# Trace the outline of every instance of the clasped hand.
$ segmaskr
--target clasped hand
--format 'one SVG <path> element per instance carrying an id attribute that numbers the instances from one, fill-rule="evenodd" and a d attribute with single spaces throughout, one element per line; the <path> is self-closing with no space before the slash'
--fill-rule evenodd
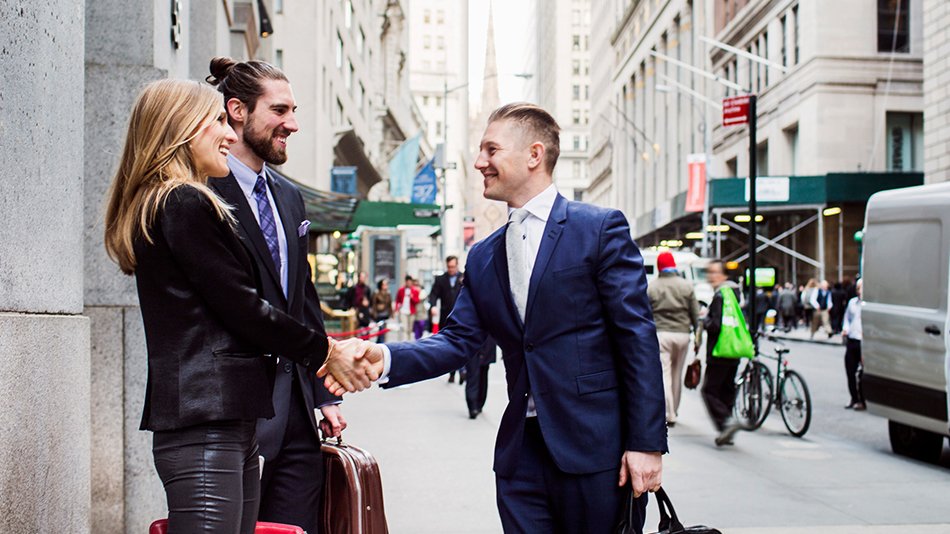
<path id="1" fill-rule="evenodd" d="M 340 395 L 364 390 L 370 387 L 374 381 L 378 380 L 383 370 L 383 355 L 381 350 L 376 344 L 363 340 L 353 338 L 337 342 L 330 339 L 330 349 L 326 362 L 317 372 L 317 376 L 325 379 L 325 386 L 331 394 Z"/>

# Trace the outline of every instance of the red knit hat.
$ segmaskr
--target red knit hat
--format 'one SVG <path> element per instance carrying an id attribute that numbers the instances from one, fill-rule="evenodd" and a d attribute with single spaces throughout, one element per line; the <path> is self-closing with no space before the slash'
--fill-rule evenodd
<path id="1" fill-rule="evenodd" d="M 658 271 L 663 271 L 663 270 L 677 267 L 672 253 L 668 252 L 663 252 L 658 255 L 657 260 L 657 267 Z"/>

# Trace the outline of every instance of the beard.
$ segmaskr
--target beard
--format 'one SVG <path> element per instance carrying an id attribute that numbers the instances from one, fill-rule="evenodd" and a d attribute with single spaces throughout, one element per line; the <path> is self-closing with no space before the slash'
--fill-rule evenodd
<path id="1" fill-rule="evenodd" d="M 277 128 L 269 132 L 263 131 L 258 131 L 255 127 L 255 123 L 249 118 L 245 126 L 243 134 L 243 142 L 250 147 L 256 155 L 269 164 L 274 165 L 282 165 L 288 159 L 285 147 L 276 146 L 273 138 L 276 133 L 287 138 L 291 132 L 282 128 Z"/>

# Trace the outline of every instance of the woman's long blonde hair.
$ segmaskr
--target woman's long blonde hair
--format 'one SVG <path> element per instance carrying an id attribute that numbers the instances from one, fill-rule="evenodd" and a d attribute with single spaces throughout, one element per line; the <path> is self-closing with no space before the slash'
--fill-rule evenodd
<path id="1" fill-rule="evenodd" d="M 136 262 L 133 243 L 138 236 L 144 237 L 149 243 L 153 242 L 149 228 L 170 193 L 179 186 L 188 185 L 197 189 L 209 198 L 219 217 L 230 222 L 234 220 L 229 207 L 206 186 L 207 177 L 199 175 L 189 143 L 222 111 L 222 96 L 211 86 L 192 81 L 165 79 L 148 84 L 138 97 L 132 110 L 122 156 L 108 195 L 105 219 L 105 246 L 108 254 L 119 266 L 124 273 L 130 275 L 135 272 Z"/>

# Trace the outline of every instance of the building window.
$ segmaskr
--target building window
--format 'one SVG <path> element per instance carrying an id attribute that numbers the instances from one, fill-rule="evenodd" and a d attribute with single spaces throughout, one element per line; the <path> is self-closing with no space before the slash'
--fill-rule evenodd
<path id="1" fill-rule="evenodd" d="M 424 9 L 423 22 L 428 25 L 431 21 L 431 10 L 429 9 Z"/>
<path id="2" fill-rule="evenodd" d="M 437 10 L 436 20 L 437 24 L 441 25 L 445 23 L 445 11 L 441 9 Z"/>
<path id="3" fill-rule="evenodd" d="M 437 72 L 443 73 L 446 72 L 446 64 L 444 60 L 440 60 L 438 61 L 437 62 Z"/>
<path id="4" fill-rule="evenodd" d="M 435 106 L 437 107 L 441 107 L 442 105 L 442 97 L 438 96 L 434 98 L 435 102 Z"/>
<path id="5" fill-rule="evenodd" d="M 878 0 L 878 19 L 877 23 L 878 35 L 878 52 L 896 52 L 905 53 L 909 52 L 909 38 L 908 17 L 909 5 L 908 0 Z"/>
<path id="6" fill-rule="evenodd" d="M 343 124 L 343 105 L 341 101 L 337 97 L 336 102 L 336 106 L 334 112 L 334 124 L 339 125 Z"/>
<path id="7" fill-rule="evenodd" d="M 431 71 L 431 62 L 428 60 L 424 60 L 422 63 L 424 72 L 425 71 Z"/>
<path id="8" fill-rule="evenodd" d="M 274 62 L 276 67 L 280 69 L 284 69 L 284 59 L 283 55 L 284 53 L 282 49 L 275 49 L 275 60 Z"/>
<path id="9" fill-rule="evenodd" d="M 580 35 L 573 35 L 572 38 L 572 50 L 575 51 L 579 51 L 581 50 L 580 39 Z"/>
<path id="10" fill-rule="evenodd" d="M 573 197 L 575 201 L 579 202 L 583 201 L 583 190 L 579 189 L 575 189 L 573 193 Z"/>
<path id="11" fill-rule="evenodd" d="M 435 126 L 435 132 L 437 136 L 441 136 L 442 134 L 442 122 L 440 121 L 436 121 Z"/>
<path id="12" fill-rule="evenodd" d="M 429 105 L 429 96 L 426 95 L 422 97 L 422 105 L 425 107 Z"/>
<path id="13" fill-rule="evenodd" d="M 347 29 L 351 28 L 352 24 L 353 14 L 353 6 L 351 0 L 346 0 L 344 12 L 344 22 Z"/>
<path id="14" fill-rule="evenodd" d="M 580 100 L 580 85 L 576 84 L 575 83 L 572 87 L 572 98 L 575 102 Z"/>
<path id="15" fill-rule="evenodd" d="M 575 135 L 574 137 L 573 135 L 573 150 L 578 151 L 581 149 L 581 140 L 580 136 Z"/>
<path id="16" fill-rule="evenodd" d="M 358 85 L 357 99 L 357 103 L 360 110 L 364 109 L 365 103 L 365 89 L 361 81 Z"/>
<path id="17" fill-rule="evenodd" d="M 798 160 L 799 158 L 799 132 L 797 124 L 792 127 L 785 130 L 785 133 L 788 144 L 789 152 L 789 174 L 794 176 L 798 174 L 799 170 Z"/>
<path id="18" fill-rule="evenodd" d="M 356 45 L 357 53 L 362 57 L 364 50 L 365 39 L 365 35 L 364 30 L 360 27 L 356 36 Z"/>
<path id="19" fill-rule="evenodd" d="M 887 124 L 887 170 L 901 172 L 921 171 L 923 167 L 923 115 L 919 113 L 888 112 L 886 120 Z"/>
<path id="20" fill-rule="evenodd" d="M 764 33 L 761 38 L 760 45 L 760 56 L 766 59 L 770 59 L 769 58 L 768 33 Z M 763 72 L 764 84 L 765 88 L 769 86 L 769 69 L 767 65 L 759 63 L 759 67 Z"/>
<path id="21" fill-rule="evenodd" d="M 335 56 L 337 68 L 342 68 L 343 64 L 343 42 L 342 38 L 339 33 L 337 33 L 336 46 L 336 52 Z"/>
<path id="22" fill-rule="evenodd" d="M 738 176 L 737 163 L 737 158 L 734 157 L 726 161 L 726 172 L 729 177 L 734 177 Z"/>
<path id="23" fill-rule="evenodd" d="M 798 4 L 792 8 L 792 16 L 794 24 L 793 31 L 793 50 L 792 65 L 798 65 L 800 57 L 799 53 L 800 39 L 800 29 L 799 8 Z"/>
<path id="24" fill-rule="evenodd" d="M 757 146 L 756 155 L 756 168 L 757 176 L 769 176 L 769 154 L 768 141 L 761 143 Z"/>
<path id="25" fill-rule="evenodd" d="M 440 50 L 444 50 L 445 46 L 444 36 L 440 35 L 438 36 L 437 37 L 437 49 Z"/>
<path id="26" fill-rule="evenodd" d="M 589 100 L 590 87 L 589 85 L 585 85 L 584 88 L 584 100 Z"/>
<path id="27" fill-rule="evenodd" d="M 426 51 L 431 49 L 431 37 L 430 35 L 427 35 L 423 36 L 423 47 Z"/>
<path id="28" fill-rule="evenodd" d="M 276 14 L 282 14 L 284 11 L 284 1 L 282 0 L 275 0 L 274 3 L 274 9 Z"/>
<path id="29" fill-rule="evenodd" d="M 581 64 L 580 60 L 573 60 L 572 63 L 572 74 L 575 75 L 580 75 L 581 69 Z"/>
<path id="30" fill-rule="evenodd" d="M 781 26 L 781 64 L 786 67 L 788 66 L 787 49 L 787 17 L 783 15 L 780 20 Z"/>
<path id="31" fill-rule="evenodd" d="M 354 72 L 353 64 L 347 59 L 347 67 L 344 71 L 345 82 L 345 86 L 348 90 L 352 88 L 352 84 Z"/>
<path id="32" fill-rule="evenodd" d="M 572 112 L 572 123 L 575 125 L 579 125 L 581 122 L 581 113 L 579 109 L 574 109 Z"/>
<path id="33" fill-rule="evenodd" d="M 581 162 L 579 161 L 573 161 L 572 164 L 572 177 L 576 179 L 581 177 Z"/>

